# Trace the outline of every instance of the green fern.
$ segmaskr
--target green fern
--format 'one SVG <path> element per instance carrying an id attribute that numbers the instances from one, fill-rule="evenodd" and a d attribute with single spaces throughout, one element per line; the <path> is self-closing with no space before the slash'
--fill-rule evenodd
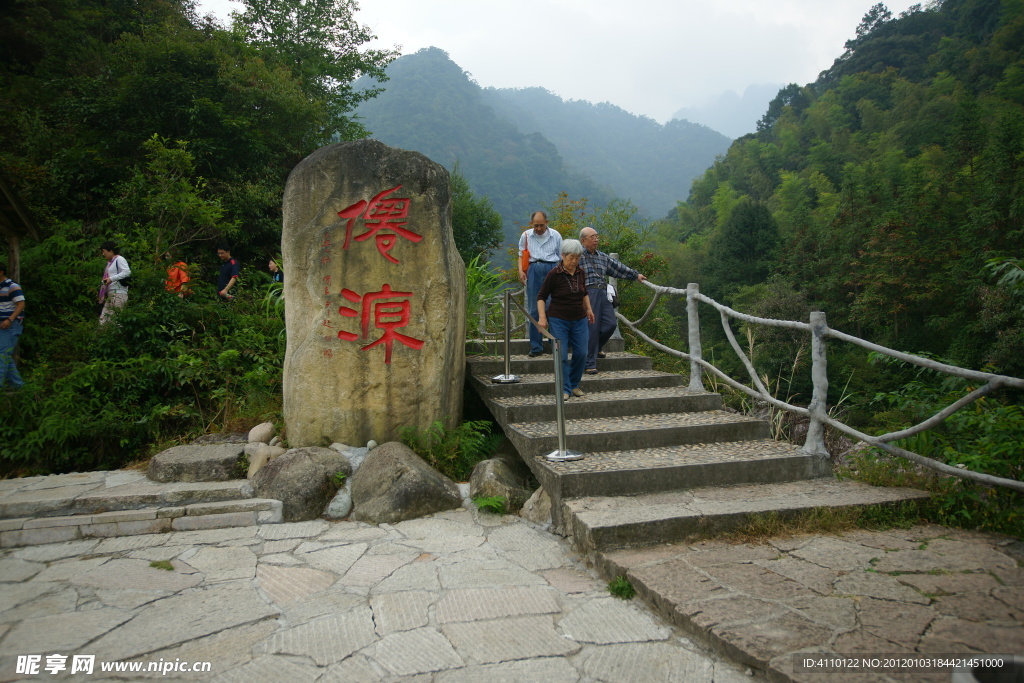
<path id="1" fill-rule="evenodd" d="M 507 510 L 507 497 L 498 495 L 487 497 L 481 496 L 472 499 L 472 502 L 476 505 L 478 509 L 501 515 L 505 514 Z"/>

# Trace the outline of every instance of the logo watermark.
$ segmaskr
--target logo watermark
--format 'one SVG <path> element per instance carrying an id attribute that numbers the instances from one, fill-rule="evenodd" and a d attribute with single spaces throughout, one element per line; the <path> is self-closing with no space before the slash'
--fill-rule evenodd
<path id="1" fill-rule="evenodd" d="M 172 661 L 161 659 L 154 661 L 101 661 L 97 664 L 96 655 L 72 655 L 53 654 L 49 655 L 18 655 L 15 673 L 21 675 L 39 675 L 44 672 L 53 675 L 65 672 L 72 674 L 80 673 L 90 675 L 97 671 L 104 673 L 116 672 L 127 673 L 158 673 L 165 676 L 171 673 L 208 673 L 212 671 L 212 662 L 183 662 L 179 658 Z"/>

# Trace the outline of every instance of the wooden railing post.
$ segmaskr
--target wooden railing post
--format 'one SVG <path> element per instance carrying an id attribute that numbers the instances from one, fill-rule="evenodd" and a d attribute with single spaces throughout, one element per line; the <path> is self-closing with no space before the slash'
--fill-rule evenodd
<path id="1" fill-rule="evenodd" d="M 808 406 L 810 421 L 803 450 L 810 454 L 825 457 L 829 457 L 824 438 L 825 425 L 821 418 L 827 416 L 827 401 L 828 385 L 825 334 L 827 327 L 825 312 L 810 312 L 812 366 L 811 373 L 813 388 L 811 400 Z"/>
<path id="2" fill-rule="evenodd" d="M 690 357 L 690 378 L 688 388 L 692 391 L 705 391 L 702 379 L 702 369 L 698 361 L 702 360 L 699 315 L 698 306 L 699 302 L 695 295 L 699 293 L 699 283 L 689 283 L 687 287 L 688 352 Z"/>

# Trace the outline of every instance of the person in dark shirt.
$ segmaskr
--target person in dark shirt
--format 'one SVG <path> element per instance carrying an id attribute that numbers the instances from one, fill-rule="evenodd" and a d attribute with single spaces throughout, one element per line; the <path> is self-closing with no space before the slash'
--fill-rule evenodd
<path id="1" fill-rule="evenodd" d="M 550 333 L 562 341 L 563 398 L 567 400 L 571 396 L 582 397 L 585 393 L 578 387 L 582 378 L 588 350 L 588 339 L 589 325 L 595 321 L 586 286 L 586 275 L 579 265 L 584 249 L 579 240 L 563 240 L 560 249 L 562 259 L 547 275 L 537 295 L 538 309 L 538 323 L 541 328 L 549 328 Z M 569 347 L 572 347 L 572 363 L 568 358 Z M 545 303 L 550 295 L 550 307 Z"/>
<path id="2" fill-rule="evenodd" d="M 283 273 L 275 259 L 270 259 L 268 263 L 268 268 L 271 274 L 272 283 L 283 283 Z"/>
<path id="3" fill-rule="evenodd" d="M 235 297 L 229 293 L 237 282 L 240 274 L 240 266 L 237 260 L 232 258 L 229 245 L 222 244 L 218 246 L 217 253 L 222 262 L 218 277 L 217 286 L 218 296 L 225 301 L 232 301 Z"/>

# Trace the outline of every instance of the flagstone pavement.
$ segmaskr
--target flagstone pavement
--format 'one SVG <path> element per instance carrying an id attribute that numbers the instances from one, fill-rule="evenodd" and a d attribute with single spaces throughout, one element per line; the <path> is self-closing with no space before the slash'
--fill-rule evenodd
<path id="1" fill-rule="evenodd" d="M 0 551 L 0 680 L 185 680 L 258 682 L 465 681 L 712 681 L 730 683 L 752 680 L 749 672 L 702 649 L 638 600 L 618 600 L 559 538 L 519 518 L 461 509 L 392 525 L 317 521 L 70 541 Z M 102 665 L 155 662 L 164 672 L 103 672 Z M 93 671 L 72 673 L 76 655 L 93 656 Z M 184 667 L 209 661 L 209 672 L 187 672 Z"/>

